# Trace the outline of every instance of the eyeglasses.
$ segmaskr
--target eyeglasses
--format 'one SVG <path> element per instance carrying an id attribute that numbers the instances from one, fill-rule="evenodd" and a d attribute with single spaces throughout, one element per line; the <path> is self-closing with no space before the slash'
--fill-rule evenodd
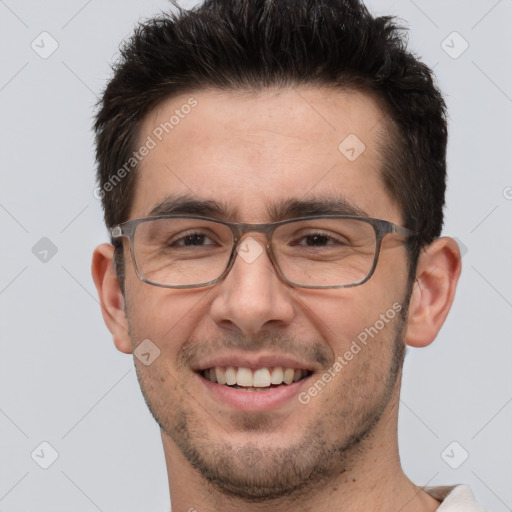
<path id="1" fill-rule="evenodd" d="M 342 288 L 360 285 L 369 280 L 376 268 L 383 238 L 386 234 L 395 234 L 401 237 L 400 243 L 417 234 L 408 229 L 383 220 L 363 217 L 332 215 L 302 217 L 264 224 L 251 224 L 228 222 L 212 218 L 190 215 L 164 215 L 131 220 L 112 227 L 110 233 L 113 245 L 123 237 L 129 238 L 130 252 L 137 276 L 144 282 L 156 286 L 172 288 L 193 288 L 206 287 L 219 282 L 228 274 L 238 254 L 249 264 L 265 250 L 254 238 L 243 237 L 247 233 L 263 233 L 266 237 L 266 251 L 280 278 L 285 282 L 295 287 L 308 288 Z M 246 257 L 251 250 L 251 258 Z"/>

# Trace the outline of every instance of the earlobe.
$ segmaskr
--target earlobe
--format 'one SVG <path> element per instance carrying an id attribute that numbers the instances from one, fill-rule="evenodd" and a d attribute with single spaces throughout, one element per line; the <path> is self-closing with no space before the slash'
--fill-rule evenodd
<path id="1" fill-rule="evenodd" d="M 118 281 L 113 262 L 114 254 L 114 247 L 109 244 L 102 244 L 95 249 L 92 262 L 92 275 L 98 294 L 104 320 L 114 339 L 114 343 L 118 350 L 124 353 L 128 354 L 132 353 L 132 349 L 130 339 L 128 332 L 128 326 L 125 309 L 125 301 Z"/>
<path id="2" fill-rule="evenodd" d="M 460 251 L 456 241 L 448 237 L 442 237 L 431 243 L 420 256 L 418 263 L 415 281 L 409 306 L 407 328 L 405 338 L 407 345 L 415 347 L 423 347 L 432 343 L 436 337 L 444 322 L 451 307 L 455 294 L 456 287 L 461 271 L 461 260 Z"/>

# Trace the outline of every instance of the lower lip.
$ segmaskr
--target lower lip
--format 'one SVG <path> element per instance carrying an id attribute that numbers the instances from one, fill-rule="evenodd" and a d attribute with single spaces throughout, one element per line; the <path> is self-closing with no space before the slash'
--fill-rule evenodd
<path id="1" fill-rule="evenodd" d="M 236 409 L 246 411 L 262 411 L 274 409 L 295 398 L 298 402 L 298 395 L 301 389 L 310 378 L 311 375 L 289 385 L 283 384 L 278 387 L 272 388 L 266 391 L 244 391 L 224 385 L 214 383 L 200 375 L 199 377 L 208 392 L 212 394 L 215 399 L 228 405 Z"/>

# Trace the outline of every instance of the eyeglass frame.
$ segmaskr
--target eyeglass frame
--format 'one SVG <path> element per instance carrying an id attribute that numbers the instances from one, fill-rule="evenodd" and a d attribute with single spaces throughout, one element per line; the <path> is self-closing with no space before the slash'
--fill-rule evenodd
<path id="1" fill-rule="evenodd" d="M 270 260 L 280 279 L 287 284 L 293 287 L 312 289 L 335 289 L 348 288 L 361 285 L 367 282 L 374 273 L 378 263 L 383 238 L 388 234 L 398 234 L 409 238 L 419 236 L 416 232 L 385 220 L 352 215 L 334 215 L 330 214 L 298 217 L 268 223 L 254 224 L 233 222 L 199 215 L 174 214 L 143 217 L 134 219 L 116 225 L 108 229 L 113 247 L 121 245 L 115 242 L 122 238 L 127 238 L 129 242 L 130 253 L 137 277 L 144 283 L 159 287 L 175 289 L 194 289 L 212 286 L 223 280 L 231 270 L 234 264 L 238 247 L 245 233 L 263 233 L 266 238 L 266 249 Z M 287 279 L 279 265 L 272 249 L 272 235 L 276 228 L 289 223 L 322 219 L 341 219 L 356 220 L 368 223 L 373 227 L 376 241 L 374 259 L 372 266 L 369 271 L 363 279 L 354 283 L 339 285 L 316 286 L 312 285 L 301 285 Z M 155 282 L 145 278 L 138 267 L 134 247 L 134 236 L 137 226 L 142 223 L 161 219 L 193 219 L 217 223 L 229 227 L 233 236 L 233 246 L 225 269 L 217 279 L 204 283 L 189 285 L 172 285 Z"/>

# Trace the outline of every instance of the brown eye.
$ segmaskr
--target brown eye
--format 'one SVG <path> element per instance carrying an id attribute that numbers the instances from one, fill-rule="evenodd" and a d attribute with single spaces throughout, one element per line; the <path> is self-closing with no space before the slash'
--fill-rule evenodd
<path id="1" fill-rule="evenodd" d="M 197 246 L 212 245 L 212 241 L 204 234 L 190 234 L 178 239 L 170 244 L 170 246 Z"/>

